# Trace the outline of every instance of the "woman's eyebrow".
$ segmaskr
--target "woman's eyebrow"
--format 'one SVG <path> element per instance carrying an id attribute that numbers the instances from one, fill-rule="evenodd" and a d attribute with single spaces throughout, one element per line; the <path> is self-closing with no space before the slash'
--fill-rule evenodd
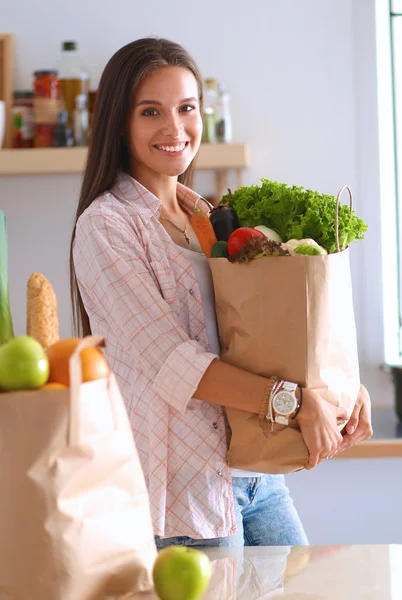
<path id="1" fill-rule="evenodd" d="M 156 105 L 161 106 L 162 104 L 161 102 L 156 100 L 144 99 L 137 103 L 136 106 L 147 105 Z M 193 102 L 198 102 L 197 98 L 194 97 L 191 97 L 180 100 L 179 104 L 192 101 Z"/>

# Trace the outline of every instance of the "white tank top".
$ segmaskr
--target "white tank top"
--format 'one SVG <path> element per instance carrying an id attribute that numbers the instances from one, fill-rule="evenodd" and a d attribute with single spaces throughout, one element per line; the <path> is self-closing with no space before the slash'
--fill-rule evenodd
<path id="1" fill-rule="evenodd" d="M 208 341 L 212 352 L 218 355 L 220 354 L 220 348 L 215 306 L 215 301 L 213 283 L 211 273 L 206 256 L 202 253 L 197 252 L 180 246 L 192 264 L 199 286 L 201 295 Z M 237 469 L 231 469 L 232 477 L 258 477 L 264 474 L 249 471 L 245 471 Z"/>

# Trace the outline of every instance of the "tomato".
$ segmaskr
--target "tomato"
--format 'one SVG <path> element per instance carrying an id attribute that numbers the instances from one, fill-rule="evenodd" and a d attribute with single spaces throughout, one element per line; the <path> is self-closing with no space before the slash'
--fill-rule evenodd
<path id="1" fill-rule="evenodd" d="M 266 236 L 261 232 L 255 229 L 248 227 L 240 227 L 231 233 L 228 240 L 228 252 L 229 256 L 230 256 L 241 250 L 242 246 L 251 238 L 256 237 L 261 237 L 266 238 Z"/>

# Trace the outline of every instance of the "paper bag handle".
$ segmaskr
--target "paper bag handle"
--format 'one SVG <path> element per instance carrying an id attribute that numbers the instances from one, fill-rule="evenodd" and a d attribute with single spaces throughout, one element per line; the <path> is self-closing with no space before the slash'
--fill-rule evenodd
<path id="1" fill-rule="evenodd" d="M 343 185 L 339 191 L 336 198 L 335 222 L 335 230 L 336 250 L 338 254 L 340 252 L 339 237 L 339 204 L 340 198 L 344 190 L 348 190 L 350 201 L 350 210 L 352 213 L 353 200 L 351 188 L 347 185 Z"/>
<path id="2" fill-rule="evenodd" d="M 101 336 L 96 335 L 92 336 L 87 336 L 80 341 L 70 357 L 69 362 L 70 396 L 70 408 L 69 431 L 69 444 L 79 444 L 79 421 L 80 387 L 82 384 L 82 367 L 80 357 L 80 352 L 86 348 L 95 347 L 105 347 L 105 339 Z"/>
<path id="3" fill-rule="evenodd" d="M 213 204 L 208 201 L 208 200 L 201 196 L 199 196 L 195 202 L 194 208 L 197 208 L 198 203 L 201 199 L 208 207 L 210 212 L 215 208 Z"/>

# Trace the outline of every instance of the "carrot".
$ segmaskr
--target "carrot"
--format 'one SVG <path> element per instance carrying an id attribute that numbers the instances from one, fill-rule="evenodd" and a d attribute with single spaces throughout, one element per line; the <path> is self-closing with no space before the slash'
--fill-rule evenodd
<path id="1" fill-rule="evenodd" d="M 217 242 L 216 236 L 208 215 L 196 207 L 191 218 L 191 224 L 196 234 L 201 247 L 206 256 L 210 258 L 212 246 Z"/>

